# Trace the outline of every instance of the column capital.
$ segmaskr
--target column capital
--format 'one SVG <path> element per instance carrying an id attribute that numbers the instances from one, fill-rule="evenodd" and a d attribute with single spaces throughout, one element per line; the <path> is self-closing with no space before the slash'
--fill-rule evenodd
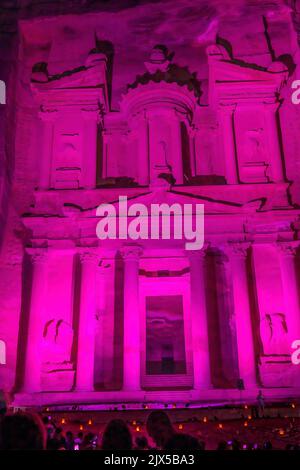
<path id="1" fill-rule="evenodd" d="M 97 252 L 95 251 L 90 250 L 86 248 L 81 248 L 77 250 L 80 258 L 81 263 L 84 264 L 90 263 L 91 264 L 97 264 L 99 260 L 99 256 Z"/>
<path id="2" fill-rule="evenodd" d="M 49 252 L 46 248 L 28 248 L 26 251 L 31 257 L 32 262 L 34 265 L 47 263 L 46 262 L 48 258 Z"/>
<path id="3" fill-rule="evenodd" d="M 248 253 L 248 249 L 250 248 L 251 244 L 250 242 L 246 242 L 242 241 L 244 242 L 232 242 L 227 244 L 224 248 L 224 253 L 229 257 L 244 259 L 246 258 Z"/>
<path id="4" fill-rule="evenodd" d="M 141 247 L 137 245 L 124 245 L 121 250 L 121 254 L 124 260 L 134 260 L 138 261 L 141 256 L 143 251 Z"/>
<path id="5" fill-rule="evenodd" d="M 289 242 L 277 242 L 276 244 L 278 251 L 282 256 L 287 257 L 295 257 L 298 247 L 300 246 L 298 241 L 293 241 Z"/>

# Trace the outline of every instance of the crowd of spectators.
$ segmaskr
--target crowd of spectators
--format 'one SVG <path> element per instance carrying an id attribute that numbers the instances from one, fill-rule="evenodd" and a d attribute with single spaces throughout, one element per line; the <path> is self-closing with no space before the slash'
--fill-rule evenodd
<path id="1" fill-rule="evenodd" d="M 154 445 L 150 446 L 146 436 L 139 436 L 134 439 L 126 422 L 120 419 L 113 419 L 106 426 L 100 442 L 97 435 L 91 432 L 85 434 L 81 432 L 75 434 L 69 430 L 65 432 L 51 420 L 46 417 L 42 418 L 37 414 L 20 412 L 12 414 L 8 413 L 2 417 L 0 428 L 0 450 L 23 450 L 27 449 L 38 450 L 64 450 L 68 451 L 85 450 L 125 451 L 134 450 L 142 451 L 151 449 L 173 451 L 205 451 L 205 443 L 188 434 L 176 432 L 169 418 L 168 414 L 163 411 L 156 410 L 149 414 L 146 424 L 147 433 Z M 220 441 L 216 450 L 221 451 L 230 450 L 234 451 L 247 450 L 272 450 L 272 441 L 266 441 L 262 445 L 252 444 L 242 444 L 236 438 L 231 441 Z M 300 450 L 300 446 L 286 444 L 286 450 Z"/>

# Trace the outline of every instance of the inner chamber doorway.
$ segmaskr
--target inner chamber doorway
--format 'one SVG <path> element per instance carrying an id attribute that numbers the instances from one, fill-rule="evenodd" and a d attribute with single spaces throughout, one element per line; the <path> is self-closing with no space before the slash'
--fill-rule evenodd
<path id="1" fill-rule="evenodd" d="M 191 328 L 190 320 L 188 286 L 184 281 L 178 285 L 174 280 L 155 279 L 146 281 L 143 287 L 143 312 L 142 365 L 142 387 L 152 389 L 181 389 L 191 388 L 193 380 L 192 373 Z"/>
<path id="2" fill-rule="evenodd" d="M 162 296 L 146 296 L 146 375 L 163 375 L 186 374 L 186 354 L 185 349 L 184 324 L 183 299 L 181 295 L 166 295 Z"/>

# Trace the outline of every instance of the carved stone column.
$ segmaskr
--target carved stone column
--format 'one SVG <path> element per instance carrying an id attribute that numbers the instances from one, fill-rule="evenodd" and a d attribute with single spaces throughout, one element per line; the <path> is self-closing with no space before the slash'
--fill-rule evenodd
<path id="1" fill-rule="evenodd" d="M 139 113 L 138 118 L 135 123 L 135 131 L 137 135 L 138 145 L 138 181 L 140 185 L 148 185 L 150 177 L 149 172 L 149 124 L 144 110 Z"/>
<path id="2" fill-rule="evenodd" d="M 32 256 L 33 272 L 30 308 L 28 329 L 27 336 L 27 345 L 25 357 L 25 365 L 24 374 L 23 391 L 30 393 L 41 391 L 41 376 L 42 354 L 42 344 L 44 321 L 44 308 L 46 296 L 47 276 L 47 265 L 48 257 L 46 251 L 38 249 L 33 249 L 29 252 Z"/>
<path id="3" fill-rule="evenodd" d="M 41 155 L 39 161 L 40 165 L 39 170 L 39 181 L 38 186 L 40 190 L 47 190 L 51 187 L 52 154 L 53 156 L 53 145 L 54 123 L 58 113 L 55 111 L 44 112 L 40 112 L 39 116 L 42 122 L 42 142 Z"/>
<path id="4" fill-rule="evenodd" d="M 100 383 L 104 383 L 104 368 L 106 360 L 103 353 L 106 334 L 106 332 L 104 328 L 105 322 L 106 302 L 107 298 L 106 294 L 107 290 L 107 271 L 109 271 L 109 265 L 105 265 L 102 259 L 97 268 L 96 279 L 97 301 L 96 321 L 95 332 L 95 359 L 94 363 L 96 368 L 95 372 L 98 376 L 98 380 Z"/>
<path id="5" fill-rule="evenodd" d="M 283 180 L 283 166 L 281 152 L 279 143 L 278 122 L 277 123 L 278 115 L 278 111 L 279 103 L 265 103 L 264 105 L 265 119 L 268 138 L 268 147 L 270 156 L 271 166 L 271 171 L 272 181 L 279 182 Z"/>
<path id="6" fill-rule="evenodd" d="M 96 177 L 97 155 L 98 124 L 99 122 L 99 110 L 82 110 L 81 112 L 83 117 L 84 125 L 84 130 L 83 134 L 84 138 L 83 147 L 84 147 L 83 156 L 84 161 L 83 162 L 84 176 L 83 174 L 82 186 L 87 189 L 94 189 L 96 185 Z"/>
<path id="7" fill-rule="evenodd" d="M 80 314 L 78 332 L 77 361 L 76 378 L 76 391 L 94 391 L 94 363 L 95 341 L 96 315 L 96 268 L 98 259 L 96 254 L 87 250 L 83 250 L 80 254 L 81 268 L 80 306 Z"/>
<path id="8" fill-rule="evenodd" d="M 218 115 L 220 122 L 221 135 L 221 139 L 224 150 L 224 159 L 225 165 L 226 179 L 228 184 L 238 184 L 238 177 L 237 162 L 235 146 L 234 135 L 234 114 L 236 107 L 235 103 L 231 105 L 220 105 L 218 109 Z"/>
<path id="9" fill-rule="evenodd" d="M 140 344 L 140 320 L 139 297 L 139 259 L 142 252 L 140 248 L 136 246 L 128 246 L 123 249 L 122 253 L 124 260 L 124 345 L 123 352 L 124 356 L 123 365 L 123 389 L 127 391 L 135 391 L 140 390 L 141 375 Z"/>
<path id="10" fill-rule="evenodd" d="M 190 264 L 190 282 L 191 304 L 192 329 L 193 347 L 193 359 L 194 381 L 194 389 L 199 390 L 205 390 L 211 388 L 210 360 L 209 353 L 209 346 L 206 301 L 206 294 L 204 270 L 205 256 L 205 250 L 189 252 L 188 253 Z"/>
<path id="11" fill-rule="evenodd" d="M 228 245 L 226 252 L 229 258 L 231 269 L 233 292 L 235 321 L 238 351 L 238 355 L 239 373 L 240 377 L 244 382 L 245 388 L 256 388 L 256 370 L 253 331 L 249 295 L 248 279 L 246 261 L 248 253 L 249 243 L 237 243 Z"/>
<path id="12" fill-rule="evenodd" d="M 283 285 L 283 293 L 285 305 L 285 314 L 288 331 L 289 344 L 300 337 L 300 305 L 297 267 L 296 262 L 296 257 L 298 245 L 298 242 L 279 242 L 277 244 L 280 261 L 282 285 Z"/>
<path id="13" fill-rule="evenodd" d="M 216 299 L 218 314 L 219 348 L 221 356 L 219 360 L 221 365 L 218 370 L 222 370 L 223 383 L 226 387 L 235 388 L 239 377 L 238 351 L 236 333 L 235 314 L 233 288 L 232 271 L 232 267 L 230 261 L 230 257 L 226 252 L 226 246 L 220 249 L 212 249 L 211 252 L 213 255 L 215 267 Z"/>
<path id="14" fill-rule="evenodd" d="M 170 131 L 172 136 L 171 153 L 173 161 L 172 162 L 172 173 L 176 181 L 176 184 L 183 184 L 184 179 L 183 168 L 182 142 L 181 127 L 182 123 L 179 113 L 174 112 L 170 118 Z"/>

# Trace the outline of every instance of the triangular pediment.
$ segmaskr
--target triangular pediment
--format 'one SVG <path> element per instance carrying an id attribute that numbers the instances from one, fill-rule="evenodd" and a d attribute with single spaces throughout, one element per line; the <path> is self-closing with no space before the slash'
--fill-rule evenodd
<path id="1" fill-rule="evenodd" d="M 261 201 L 254 201 L 244 205 L 235 203 L 231 201 L 221 200 L 217 200 L 204 196 L 170 190 L 171 191 L 152 191 L 132 197 L 127 197 L 126 202 L 128 207 L 134 204 L 143 204 L 148 209 L 149 214 L 150 212 L 152 204 L 166 204 L 171 207 L 173 204 L 188 205 L 186 204 L 192 205 L 192 209 L 195 213 L 197 204 L 203 204 L 205 214 L 240 214 L 244 212 L 245 208 L 249 211 L 255 211 L 259 209 L 261 205 Z M 121 195 L 117 198 L 106 202 L 106 204 L 112 204 L 118 213 L 120 198 L 125 197 Z M 95 217 L 95 209 L 90 209 L 86 211 L 82 210 L 86 217 Z"/>

